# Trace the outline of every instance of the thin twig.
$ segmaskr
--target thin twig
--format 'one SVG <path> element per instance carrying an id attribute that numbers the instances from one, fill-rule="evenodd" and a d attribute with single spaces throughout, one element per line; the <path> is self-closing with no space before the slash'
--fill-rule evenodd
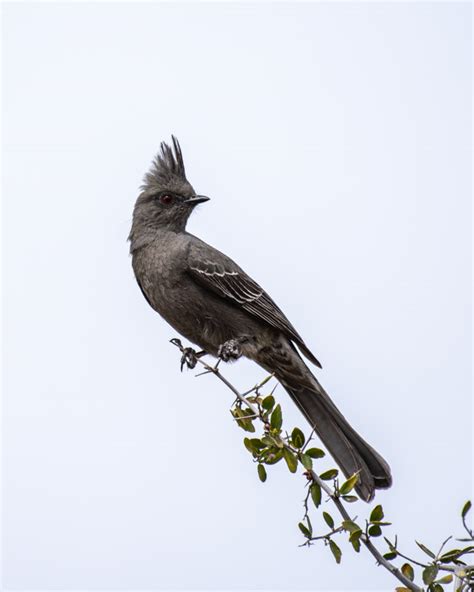
<path id="1" fill-rule="evenodd" d="M 457 592 L 463 590 L 465 586 L 470 586 L 471 591 L 474 587 L 472 580 L 472 572 L 474 572 L 474 565 L 469 566 L 463 566 L 457 567 L 454 571 L 455 578 L 454 581 L 454 591 Z"/>
<path id="2" fill-rule="evenodd" d="M 308 541 L 327 540 L 333 535 L 344 531 L 344 529 L 342 526 L 332 530 L 326 534 L 310 538 Z"/>
<path id="3" fill-rule="evenodd" d="M 306 448 L 307 448 L 309 444 L 313 439 L 313 437 L 315 433 L 315 429 L 313 428 L 308 438 L 304 444 L 303 448 L 301 449 L 303 453 L 304 452 Z"/>
<path id="4" fill-rule="evenodd" d="M 259 414 L 252 414 L 252 415 L 237 417 L 233 417 L 233 420 L 238 422 L 239 421 L 251 419 L 255 419 L 259 417 Z"/>
<path id="5" fill-rule="evenodd" d="M 401 571 L 382 555 L 365 534 L 361 534 L 360 540 L 376 560 L 378 564 L 383 566 L 408 588 L 414 592 L 422 592 L 423 590 L 406 577 Z M 352 520 L 339 498 L 334 495 L 334 493 L 326 483 L 319 477 L 315 471 L 311 470 L 310 473 L 313 479 L 325 492 L 335 505 L 344 520 Z"/>
<path id="6" fill-rule="evenodd" d="M 266 377 L 259 383 L 249 390 L 243 393 L 244 394 L 241 395 L 245 397 L 254 392 L 258 392 L 261 387 L 262 387 L 274 377 L 274 373 L 272 373 Z"/>
<path id="7" fill-rule="evenodd" d="M 463 525 L 471 540 L 474 540 L 474 534 L 473 530 L 468 527 L 466 520 L 466 515 L 462 516 L 462 521 Z"/>
<path id="8" fill-rule="evenodd" d="M 445 546 L 447 542 L 453 538 L 454 537 L 450 536 L 449 537 L 445 539 L 442 543 L 438 552 L 436 556 L 438 559 L 441 555 L 442 551 Z"/>
<path id="9" fill-rule="evenodd" d="M 423 592 L 423 588 L 421 588 L 408 579 L 397 567 L 385 559 L 366 534 L 362 534 L 360 539 L 367 549 L 375 558 L 377 564 L 381 565 L 391 573 L 407 588 L 415 592 Z M 205 368 L 208 372 L 213 374 L 230 389 L 241 403 L 245 403 L 250 410 L 265 424 L 265 421 L 258 409 L 253 404 L 249 402 L 245 395 L 249 395 L 257 389 L 258 385 L 243 395 L 221 373 L 216 366 L 211 366 L 205 362 L 201 358 L 197 358 L 196 362 Z M 311 470 L 309 473 L 313 479 L 330 498 L 344 520 L 352 520 L 341 501 L 315 471 Z M 170 341 L 179 348 L 182 354 L 185 350 L 178 339 L 177 339 Z M 267 382 L 268 376 L 265 380 Z"/>
<path id="10" fill-rule="evenodd" d="M 424 568 L 428 567 L 428 564 L 424 564 L 407 556 L 402 553 L 397 549 L 396 552 L 398 556 L 420 567 Z"/>
<path id="11" fill-rule="evenodd" d="M 259 414 L 257 408 L 251 403 L 224 377 L 218 369 L 219 360 L 215 366 L 211 366 L 202 360 L 201 358 L 197 358 L 196 362 L 204 367 L 208 372 L 213 374 L 219 378 L 236 396 L 241 402 L 246 404 L 251 411 L 258 416 Z M 185 349 L 181 344 L 180 340 L 176 339 L 170 341 L 180 349 L 181 353 L 185 353 Z"/>

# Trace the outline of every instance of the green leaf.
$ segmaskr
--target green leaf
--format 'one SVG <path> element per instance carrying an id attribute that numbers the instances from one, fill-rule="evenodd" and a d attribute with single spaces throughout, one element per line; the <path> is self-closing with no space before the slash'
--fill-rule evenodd
<path id="1" fill-rule="evenodd" d="M 256 438 L 251 438 L 250 441 L 251 445 L 257 450 L 261 450 L 266 447 L 265 446 L 265 445 L 260 439 Z"/>
<path id="2" fill-rule="evenodd" d="M 331 469 L 329 470 L 324 472 L 320 475 L 319 475 L 322 480 L 330 480 L 335 478 L 338 474 L 338 470 L 336 469 Z"/>
<path id="3" fill-rule="evenodd" d="M 469 499 L 465 504 L 462 510 L 462 518 L 465 518 L 472 506 L 471 502 Z"/>
<path id="4" fill-rule="evenodd" d="M 269 434 L 270 439 L 273 441 L 275 446 L 281 449 L 285 448 L 284 447 L 284 443 L 280 436 L 276 434 Z"/>
<path id="5" fill-rule="evenodd" d="M 359 498 L 357 496 L 351 495 L 343 495 L 342 498 L 345 501 L 349 503 L 352 503 L 358 501 Z"/>
<path id="6" fill-rule="evenodd" d="M 276 430 L 280 430 L 282 426 L 282 412 L 280 404 L 278 404 L 275 408 L 271 415 L 270 424 L 272 428 Z"/>
<path id="7" fill-rule="evenodd" d="M 252 445 L 251 440 L 248 438 L 244 438 L 244 442 L 243 440 L 245 446 L 250 453 L 254 454 L 257 452 L 256 448 Z"/>
<path id="8" fill-rule="evenodd" d="M 444 588 L 438 583 L 436 583 L 431 585 L 430 585 L 428 589 L 431 592 L 444 592 Z"/>
<path id="9" fill-rule="evenodd" d="M 302 533 L 305 537 L 309 539 L 312 535 L 309 529 L 301 522 L 298 525 L 299 528 Z"/>
<path id="10" fill-rule="evenodd" d="M 384 558 L 390 561 L 396 558 L 398 553 L 390 551 L 392 552 L 388 552 L 383 555 Z"/>
<path id="11" fill-rule="evenodd" d="M 411 592 L 409 588 L 403 587 L 397 587 L 395 588 L 396 592 Z"/>
<path id="12" fill-rule="evenodd" d="M 271 380 L 275 376 L 272 374 L 270 374 L 262 380 L 259 384 L 255 386 L 255 389 L 258 391 L 260 389 Z"/>
<path id="13" fill-rule="evenodd" d="M 308 449 L 305 453 L 312 458 L 315 459 L 321 458 L 325 456 L 325 452 L 318 448 L 313 448 L 315 447 Z"/>
<path id="14" fill-rule="evenodd" d="M 359 476 L 357 472 L 356 474 L 353 475 L 340 486 L 339 491 L 341 495 L 344 495 L 350 493 L 355 486 L 359 480 Z"/>
<path id="15" fill-rule="evenodd" d="M 332 531 L 333 528 L 334 530 L 334 521 L 330 514 L 324 511 L 323 513 L 323 517 L 326 523 Z"/>
<path id="16" fill-rule="evenodd" d="M 310 487 L 310 492 L 312 499 L 312 500 L 315 505 L 317 509 L 321 503 L 321 499 L 322 495 L 321 488 L 317 483 L 313 482 Z"/>
<path id="17" fill-rule="evenodd" d="M 288 468 L 290 472 L 295 473 L 297 470 L 297 466 L 298 462 L 296 457 L 291 451 L 284 447 L 283 452 L 283 456 L 287 464 Z"/>
<path id="18" fill-rule="evenodd" d="M 245 411 L 238 407 L 235 407 L 231 412 L 236 420 L 237 425 L 246 431 L 251 432 L 255 432 L 255 428 L 253 424 L 251 419 L 247 419 L 248 416 L 252 414 L 250 410 L 245 410 Z"/>
<path id="19" fill-rule="evenodd" d="M 422 551 L 423 551 L 429 556 L 434 559 L 435 559 L 435 554 L 424 545 L 423 544 L 418 542 L 419 541 L 415 541 L 416 543 Z"/>
<path id="20" fill-rule="evenodd" d="M 283 443 L 280 438 L 276 438 L 274 435 L 270 434 L 265 434 L 267 435 L 263 436 L 262 441 L 266 447 L 276 447 L 281 448 L 283 447 Z"/>
<path id="21" fill-rule="evenodd" d="M 474 546 L 467 546 L 461 550 L 461 554 L 472 553 L 474 550 Z M 474 540 L 472 539 L 467 539 L 470 540 Z"/>
<path id="22" fill-rule="evenodd" d="M 263 399 L 262 403 L 262 407 L 267 411 L 271 411 L 273 408 L 275 404 L 275 400 L 273 396 L 269 395 Z"/>
<path id="23" fill-rule="evenodd" d="M 436 577 L 438 573 L 438 567 L 435 565 L 430 565 L 423 570 L 422 574 L 423 582 L 427 585 L 431 584 L 436 578 Z"/>
<path id="24" fill-rule="evenodd" d="M 370 515 L 370 522 L 375 521 L 379 521 L 383 519 L 384 515 L 383 509 L 381 505 L 377 505 L 372 511 Z"/>
<path id="25" fill-rule="evenodd" d="M 451 550 L 446 552 L 438 558 L 443 563 L 450 563 L 462 554 L 462 550 L 460 549 L 453 549 Z"/>
<path id="26" fill-rule="evenodd" d="M 349 539 L 349 540 L 353 540 L 359 538 L 361 538 L 363 533 L 361 529 L 359 528 L 360 529 L 356 530 L 350 534 Z"/>
<path id="27" fill-rule="evenodd" d="M 358 552 L 360 551 L 360 539 L 362 535 L 363 534 L 361 529 L 358 529 L 350 534 L 349 539 L 355 551 Z"/>
<path id="28" fill-rule="evenodd" d="M 258 475 L 261 481 L 261 482 L 265 482 L 267 478 L 267 475 L 266 470 L 263 464 L 258 464 L 257 468 L 258 472 Z"/>
<path id="29" fill-rule="evenodd" d="M 270 465 L 272 465 L 278 463 L 283 457 L 283 450 L 281 449 L 276 449 L 274 448 L 267 451 L 262 459 L 265 464 Z"/>
<path id="30" fill-rule="evenodd" d="M 331 539 L 329 543 L 330 548 L 337 563 L 340 564 L 342 555 L 342 553 L 340 549 L 336 543 Z"/>
<path id="31" fill-rule="evenodd" d="M 474 546 L 469 546 L 462 549 L 454 549 L 446 552 L 438 559 L 443 563 L 450 563 L 459 559 L 462 555 L 472 553 L 474 549 Z M 470 540 L 472 539 L 467 539 Z"/>
<path id="32" fill-rule="evenodd" d="M 414 571 L 412 566 L 408 563 L 404 563 L 401 568 L 401 571 L 409 580 L 413 582 L 414 580 Z"/>
<path id="33" fill-rule="evenodd" d="M 307 454 L 300 452 L 299 455 L 300 460 L 304 467 L 304 468 L 308 470 L 312 470 L 312 460 Z"/>
<path id="34" fill-rule="evenodd" d="M 381 535 L 382 533 L 380 526 L 376 525 L 371 525 L 368 530 L 368 534 L 373 537 L 377 537 Z"/>
<path id="35" fill-rule="evenodd" d="M 349 539 L 355 551 L 359 554 L 361 546 L 360 542 L 360 538 L 356 537 L 357 538 L 351 538 Z"/>
<path id="36" fill-rule="evenodd" d="M 453 575 L 451 574 L 449 574 L 437 580 L 437 583 L 442 584 L 451 583 L 453 580 Z"/>
<path id="37" fill-rule="evenodd" d="M 305 437 L 302 431 L 297 427 L 295 427 L 292 432 L 291 437 L 292 442 L 294 447 L 299 449 L 303 447 L 305 442 Z"/>
<path id="38" fill-rule="evenodd" d="M 342 523 L 343 529 L 351 533 L 362 532 L 360 527 L 354 522 L 351 520 L 344 520 Z"/>

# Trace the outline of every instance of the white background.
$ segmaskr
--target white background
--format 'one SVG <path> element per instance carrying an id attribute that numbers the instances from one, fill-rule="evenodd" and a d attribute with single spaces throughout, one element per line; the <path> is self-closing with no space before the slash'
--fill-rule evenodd
<path id="1" fill-rule="evenodd" d="M 191 183 L 213 199 L 194 215 L 189 230 L 229 254 L 269 291 L 325 366 L 318 376 L 354 426 L 391 462 L 395 486 L 378 496 L 405 551 L 416 554 L 414 538 L 436 548 L 447 534 L 461 535 L 457 515 L 471 491 L 470 300 L 471 8 L 468 3 L 333 4 L 21 3 L 4 5 L 4 263 L 5 345 L 3 495 L 4 588 L 13 589 L 184 589 L 262 589 L 393 588 L 396 582 L 364 551 L 358 557 L 344 542 L 342 567 L 322 545 L 303 550 L 296 525 L 302 514 L 303 480 L 276 466 L 262 485 L 227 410 L 233 398 L 216 379 L 179 372 L 178 353 L 168 342 L 176 333 L 149 308 L 133 279 L 126 240 L 140 181 L 161 141 L 175 132 L 181 142 Z M 243 389 L 263 376 L 257 367 L 243 361 L 225 371 Z M 305 424 L 280 388 L 278 392 L 288 427 Z M 362 503 L 353 510 L 362 519 L 369 509 Z M 325 531 L 320 516 L 313 520 L 317 532 Z"/>

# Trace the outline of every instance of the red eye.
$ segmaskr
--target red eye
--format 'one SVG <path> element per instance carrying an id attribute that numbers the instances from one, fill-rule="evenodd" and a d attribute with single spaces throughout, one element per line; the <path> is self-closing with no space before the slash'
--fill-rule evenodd
<path id="1" fill-rule="evenodd" d="M 163 204 L 167 205 L 171 204 L 173 200 L 173 196 L 168 194 L 163 194 L 165 195 L 160 196 L 160 202 Z"/>

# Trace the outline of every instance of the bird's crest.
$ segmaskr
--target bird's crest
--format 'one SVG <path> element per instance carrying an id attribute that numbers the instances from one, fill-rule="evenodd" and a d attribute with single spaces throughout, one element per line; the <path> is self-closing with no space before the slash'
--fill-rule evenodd
<path id="1" fill-rule="evenodd" d="M 165 142 L 161 142 L 160 151 L 156 156 L 149 171 L 145 175 L 142 189 L 147 189 L 155 185 L 169 184 L 170 181 L 178 181 L 176 180 L 186 181 L 184 162 L 181 149 L 178 141 L 176 137 L 172 134 L 172 147 Z"/>

